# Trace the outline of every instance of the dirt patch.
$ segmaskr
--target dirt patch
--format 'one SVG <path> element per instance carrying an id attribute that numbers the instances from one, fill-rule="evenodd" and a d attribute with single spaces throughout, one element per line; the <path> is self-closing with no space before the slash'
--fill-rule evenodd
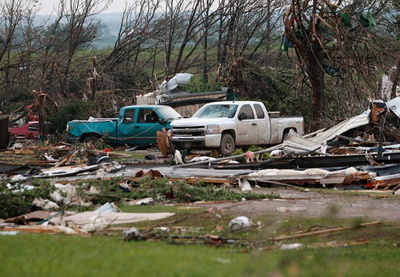
<path id="1" fill-rule="evenodd" d="M 230 212 L 237 214 L 248 216 L 253 218 L 262 216 L 275 217 L 289 217 L 293 216 L 306 217 L 312 217 L 335 216 L 341 218 L 363 218 L 367 220 L 400 221 L 400 200 L 399 196 L 393 196 L 390 192 L 386 193 L 379 193 L 371 191 L 356 192 L 342 191 L 320 191 L 285 188 L 256 188 L 255 191 L 262 193 L 277 193 L 282 199 L 245 201 L 238 204 L 227 203 L 219 204 L 202 204 L 198 206 L 213 208 L 226 208 Z"/>

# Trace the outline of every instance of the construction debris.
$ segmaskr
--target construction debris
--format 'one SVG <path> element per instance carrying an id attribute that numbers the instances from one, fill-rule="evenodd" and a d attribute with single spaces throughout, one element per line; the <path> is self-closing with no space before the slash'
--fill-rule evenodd
<path id="1" fill-rule="evenodd" d="M 302 215 L 308 208 L 304 203 L 288 205 L 277 201 L 312 201 L 310 189 L 314 187 L 360 189 L 368 191 L 390 191 L 384 197 L 398 194 L 400 186 L 400 140 L 391 142 L 385 134 L 389 133 L 396 138 L 395 131 L 383 129 L 382 117 L 386 112 L 400 110 L 399 99 L 387 103 L 387 108 L 381 108 L 376 102 L 366 112 L 346 120 L 330 128 L 303 136 L 291 131 L 281 144 L 266 148 L 245 149 L 238 155 L 220 158 L 209 152 L 191 153 L 185 150 L 170 149 L 167 131 L 158 132 L 158 151 L 139 150 L 121 146 L 117 149 L 103 142 L 75 144 L 60 143 L 56 144 L 15 141 L 13 146 L 0 154 L 1 204 L 1 216 L 5 219 L 0 225 L 1 232 L 26 232 L 87 235 L 113 229 L 111 225 L 163 219 L 175 216 L 173 212 L 151 213 L 126 213 L 120 211 L 119 205 L 152 205 L 156 204 L 183 205 L 193 208 L 213 207 L 219 205 L 247 205 L 246 201 L 253 200 L 275 202 L 270 213 Z M 244 239 L 213 234 L 184 236 L 169 233 L 172 227 L 164 225 L 144 231 L 134 227 L 125 229 L 123 240 L 165 239 L 174 243 L 204 243 L 212 245 L 225 245 L 234 244 L 252 247 L 251 242 Z M 304 247 L 304 243 L 280 244 L 281 241 L 352 229 L 348 226 L 282 236 L 274 236 L 266 240 L 268 246 L 283 249 L 295 249 Z M 260 226 L 244 215 L 230 219 L 229 224 L 217 224 L 216 231 L 232 232 Z M 281 196 L 273 192 L 264 195 L 258 189 L 272 186 L 303 187 L 302 193 L 307 193 L 307 197 L 300 195 Z M 380 224 L 371 221 L 358 226 L 363 227 Z M 350 246 L 365 242 L 350 241 Z M 222 218 L 221 214 L 214 212 L 217 218 Z"/>

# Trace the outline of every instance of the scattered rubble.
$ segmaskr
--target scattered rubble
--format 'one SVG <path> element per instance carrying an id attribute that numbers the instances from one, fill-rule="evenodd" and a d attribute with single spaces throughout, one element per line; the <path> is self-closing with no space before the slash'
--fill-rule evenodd
<path id="1" fill-rule="evenodd" d="M 388 102 L 388 109 L 374 108 L 373 102 L 370 110 L 342 122 L 328 129 L 301 136 L 292 131 L 281 144 L 255 150 L 245 149 L 242 154 L 221 158 L 214 152 L 189 153 L 171 149 L 168 140 L 168 132 L 159 132 L 160 150 L 139 150 L 123 146 L 114 148 L 101 142 L 76 144 L 36 142 L 28 140 L 17 140 L 0 155 L 0 218 L 4 218 L 0 225 L 1 234 L 17 234 L 23 232 L 87 235 L 111 229 L 112 224 L 131 223 L 140 221 L 157 220 L 171 217 L 175 213 L 122 213 L 117 205 L 141 205 L 189 203 L 200 206 L 223 204 L 239 205 L 251 200 L 277 199 L 281 201 L 291 201 L 295 199 L 311 199 L 311 197 L 286 197 L 272 193 L 264 194 L 258 192 L 258 187 L 279 186 L 303 187 L 302 192 L 309 194 L 310 188 L 317 187 L 341 189 L 346 188 L 355 188 L 367 191 L 384 191 L 396 196 L 400 187 L 400 135 L 395 135 L 399 128 L 382 124 L 390 109 L 396 116 L 400 107 L 398 98 Z M 228 245 L 234 243 L 249 245 L 244 239 L 226 236 L 205 235 L 193 236 L 175 236 L 167 232 L 173 227 L 169 225 L 144 231 L 133 228 L 124 231 L 124 240 L 166 239 L 179 243 L 203 242 L 212 245 Z M 216 226 L 217 230 L 235 231 L 258 226 L 252 223 L 251 217 L 243 216 L 231 218 L 229 226 Z M 352 227 L 339 227 L 293 235 L 272 237 L 267 241 L 275 243 L 296 238 L 346 230 Z M 277 213 L 302 213 L 308 206 L 277 205 L 270 211 Z M 281 249 L 296 249 L 303 244 L 274 244 Z M 376 225 L 381 222 L 368 222 L 360 227 Z M 366 242 L 348 241 L 354 245 Z"/>

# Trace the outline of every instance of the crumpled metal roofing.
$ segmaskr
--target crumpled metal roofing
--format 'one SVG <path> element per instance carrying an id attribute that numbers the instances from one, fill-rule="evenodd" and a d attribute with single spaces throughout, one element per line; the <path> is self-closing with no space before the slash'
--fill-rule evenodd
<path id="1" fill-rule="evenodd" d="M 315 151 L 325 146 L 327 141 L 334 139 L 338 135 L 342 134 L 349 130 L 365 125 L 369 124 L 369 118 L 370 110 L 368 110 L 363 113 L 345 120 L 338 124 L 322 132 L 317 133 L 314 137 L 309 137 L 305 136 L 301 137 L 298 134 L 291 130 L 286 140 L 282 143 L 287 151 L 300 152 L 304 152 Z"/>
<path id="2" fill-rule="evenodd" d="M 399 117 L 400 117 L 400 97 L 396 97 L 396 98 L 390 100 L 386 102 L 386 106 Z"/>

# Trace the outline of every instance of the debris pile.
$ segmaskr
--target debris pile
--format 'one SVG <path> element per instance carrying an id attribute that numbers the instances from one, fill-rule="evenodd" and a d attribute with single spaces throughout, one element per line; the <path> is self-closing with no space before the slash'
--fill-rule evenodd
<path id="1" fill-rule="evenodd" d="M 400 161 L 400 144 L 397 144 L 399 136 L 398 126 L 400 105 L 400 98 L 396 98 L 385 103 L 378 101 L 372 102 L 368 110 L 358 115 L 343 121 L 333 127 L 302 136 L 291 130 L 285 140 L 279 145 L 256 151 L 237 151 L 242 154 L 222 158 L 198 160 L 194 162 L 174 166 L 179 168 L 197 167 L 219 169 L 223 172 L 230 170 L 237 170 L 236 174 L 232 174 L 243 190 L 251 190 L 249 181 L 256 184 L 262 183 L 280 185 L 290 184 L 303 185 L 319 185 L 323 187 L 346 187 L 346 185 L 357 186 L 364 189 L 389 189 L 395 192 L 399 187 L 399 179 L 400 169 L 397 165 Z M 269 153 L 268 158 L 260 159 L 261 154 Z M 226 161 L 235 161 L 235 163 L 226 163 Z M 246 169 L 250 172 L 239 172 Z"/>
<path id="2" fill-rule="evenodd" d="M 247 203 L 244 201 L 280 198 L 276 193 L 264 194 L 250 191 L 257 186 L 309 186 L 332 187 L 339 189 L 353 188 L 391 191 L 395 194 L 400 187 L 400 146 L 393 118 L 388 117 L 388 110 L 397 111 L 397 101 L 388 102 L 387 108 L 376 108 L 374 102 L 368 111 L 344 121 L 332 127 L 303 136 L 291 131 L 282 143 L 265 149 L 258 146 L 243 150 L 238 155 L 220 158 L 214 153 L 193 153 L 183 150 L 169 149 L 167 131 L 160 132 L 159 137 L 161 153 L 145 150 L 139 153 L 126 146 L 128 151 L 118 151 L 100 141 L 96 144 L 88 142 L 77 144 L 58 143 L 53 145 L 26 140 L 17 141 L 0 155 L 0 218 L 4 219 L 0 226 L 5 231 L 78 234 L 86 235 L 110 229 L 110 225 L 168 218 L 175 213 L 126 213 L 119 211 L 118 206 L 189 203 Z M 162 236 L 133 228 L 124 232 L 124 240 L 136 240 L 161 238 L 176 239 L 168 235 Z M 204 235 L 189 238 L 217 245 L 233 242 L 247 243 L 240 239 L 222 236 Z M 226 229 L 230 231 L 246 228 L 259 228 L 247 216 L 241 216 L 232 219 Z M 184 237 L 176 236 L 177 241 L 185 241 Z M 275 237 L 270 240 L 274 242 L 281 239 Z M 278 212 L 287 212 L 284 207 Z M 299 247 L 290 245 L 281 248 Z M 389 139 L 396 139 L 395 144 Z"/>

